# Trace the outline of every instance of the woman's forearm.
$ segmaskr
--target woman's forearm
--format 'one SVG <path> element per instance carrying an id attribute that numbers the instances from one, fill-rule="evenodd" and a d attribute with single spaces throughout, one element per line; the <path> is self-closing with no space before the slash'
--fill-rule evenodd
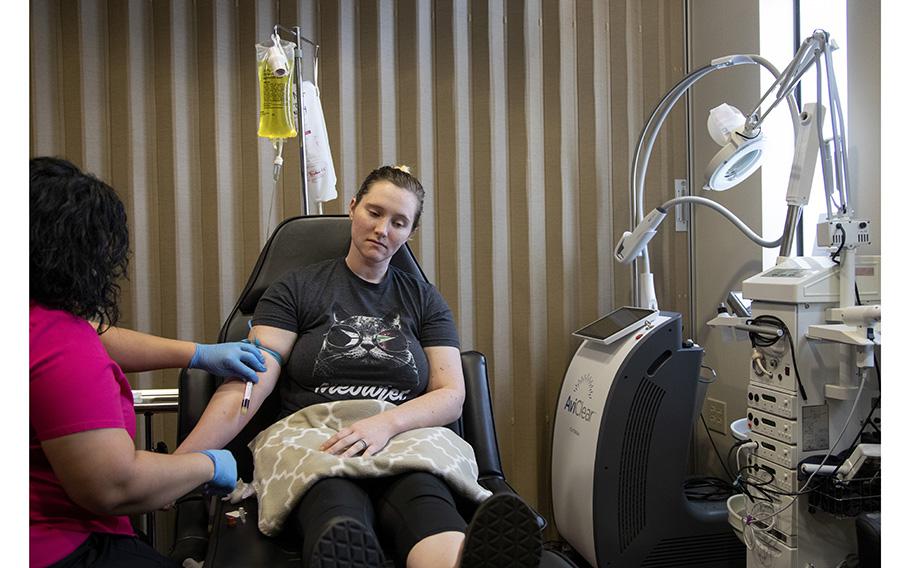
<path id="1" fill-rule="evenodd" d="M 461 416 L 465 395 L 464 380 L 460 353 L 457 348 L 445 346 L 425 347 L 429 369 L 428 390 L 423 394 L 385 413 L 392 422 L 396 434 L 405 431 L 423 427 L 449 425 Z"/>
<path id="2" fill-rule="evenodd" d="M 108 514 L 125 515 L 141 513 L 160 508 L 174 501 L 200 485 L 212 479 L 214 472 L 214 464 L 210 458 L 200 453 L 192 453 L 180 455 L 159 454 L 145 451 L 136 451 L 130 475 L 119 485 L 114 485 L 113 494 L 107 508 Z"/>
<path id="3" fill-rule="evenodd" d="M 252 389 L 251 403 L 247 414 L 242 414 L 240 410 L 246 384 L 239 381 L 229 381 L 224 383 L 216 390 L 195 427 L 174 453 L 182 453 L 213 448 L 222 448 L 238 434 L 255 414 L 264 401 L 274 388 L 280 374 L 281 369 L 275 359 L 270 356 L 266 358 L 266 371 L 258 373 L 259 381 Z"/>
<path id="4" fill-rule="evenodd" d="M 253 388 L 253 399 L 250 410 L 246 415 L 241 414 L 240 410 L 245 384 L 235 381 L 223 384 L 212 397 L 195 427 L 174 452 L 178 454 L 212 448 L 222 448 L 238 434 L 252 417 L 262 400 L 257 401 L 257 387 Z"/>
<path id="5" fill-rule="evenodd" d="M 408 401 L 384 413 L 392 422 L 397 433 L 424 427 L 448 425 L 457 420 L 461 415 L 464 398 L 464 394 L 456 389 L 440 388 L 425 393 L 417 398 Z"/>
<path id="6" fill-rule="evenodd" d="M 41 442 L 42 448 L 63 488 L 73 501 L 90 511 L 103 515 L 136 513 L 155 509 L 173 501 L 197 486 L 212 479 L 215 466 L 210 458 L 200 453 L 178 456 L 135 450 L 132 437 L 123 428 L 106 428 L 84 431 Z"/>
<path id="7" fill-rule="evenodd" d="M 177 448 L 176 453 L 182 453 L 201 449 L 222 448 L 242 430 L 277 384 L 281 369 L 277 359 L 270 354 L 265 357 L 266 371 L 257 373 L 259 380 L 253 388 L 251 402 L 248 413 L 244 415 L 240 411 L 245 385 L 237 381 L 228 381 L 221 385 L 211 399 L 197 424 L 181 445 Z M 296 333 L 267 326 L 254 326 L 249 335 L 249 340 L 254 343 L 258 342 L 273 351 L 278 353 L 281 358 L 287 359 L 297 337 Z"/>
<path id="8" fill-rule="evenodd" d="M 125 372 L 139 372 L 158 369 L 186 367 L 193 356 L 196 346 L 193 342 L 164 338 L 127 329 L 113 327 L 105 331 L 100 337 L 102 343 L 110 356 L 121 368 Z"/>
<path id="9" fill-rule="evenodd" d="M 362 451 L 364 456 L 374 455 L 385 447 L 390 439 L 403 432 L 425 427 L 444 426 L 453 422 L 460 416 L 464 397 L 463 390 L 456 388 L 439 387 L 429 391 L 418 397 L 381 413 L 365 418 L 339 430 L 321 444 L 320 449 L 332 454 L 350 457 Z"/>

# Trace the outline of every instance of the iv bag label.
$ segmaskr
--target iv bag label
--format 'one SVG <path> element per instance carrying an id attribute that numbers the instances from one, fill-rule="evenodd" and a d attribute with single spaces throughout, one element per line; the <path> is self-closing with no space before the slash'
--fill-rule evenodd
<path id="1" fill-rule="evenodd" d="M 802 451 L 814 451 L 829 449 L 828 408 L 826 404 L 813 406 L 805 406 L 802 410 Z"/>
<path id="2" fill-rule="evenodd" d="M 264 90 L 261 103 L 263 110 L 277 110 L 284 109 L 288 104 L 287 96 L 288 84 L 288 80 L 267 75 L 263 79 L 262 85 Z"/>

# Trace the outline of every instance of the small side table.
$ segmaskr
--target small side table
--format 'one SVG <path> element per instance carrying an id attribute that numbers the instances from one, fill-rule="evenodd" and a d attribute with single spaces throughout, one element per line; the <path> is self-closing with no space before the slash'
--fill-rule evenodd
<path id="1" fill-rule="evenodd" d="M 145 430 L 144 435 L 144 450 L 154 451 L 152 431 L 152 415 L 161 412 L 178 412 L 178 389 L 133 389 L 133 400 L 136 413 L 143 413 Z M 155 511 L 145 514 L 147 535 L 153 547 L 157 549 L 157 537 L 155 527 Z"/>

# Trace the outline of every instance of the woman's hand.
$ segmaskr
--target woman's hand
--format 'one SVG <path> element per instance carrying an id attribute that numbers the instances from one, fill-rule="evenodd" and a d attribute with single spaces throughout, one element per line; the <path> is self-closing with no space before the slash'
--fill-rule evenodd
<path id="1" fill-rule="evenodd" d="M 365 457 L 374 455 L 383 449 L 392 437 L 398 433 L 390 416 L 386 412 L 356 422 L 350 426 L 340 430 L 320 446 L 320 449 L 334 455 L 339 454 L 343 457 L 352 457 L 358 455 Z"/>
<path id="2" fill-rule="evenodd" d="M 464 380 L 460 353 L 457 348 L 446 346 L 424 347 L 430 367 L 429 385 L 425 393 L 377 415 L 357 422 L 339 431 L 320 446 L 321 450 L 344 457 L 351 457 L 356 455 L 371 456 L 382 450 L 391 438 L 401 432 L 429 426 L 443 426 L 457 420 L 460 415 L 465 395 Z"/>
<path id="3" fill-rule="evenodd" d="M 266 371 L 265 358 L 261 351 L 253 345 L 239 342 L 214 344 L 197 344 L 195 351 L 188 365 L 189 368 L 200 369 L 221 377 L 237 377 L 249 382 L 258 383 L 257 373 Z"/>

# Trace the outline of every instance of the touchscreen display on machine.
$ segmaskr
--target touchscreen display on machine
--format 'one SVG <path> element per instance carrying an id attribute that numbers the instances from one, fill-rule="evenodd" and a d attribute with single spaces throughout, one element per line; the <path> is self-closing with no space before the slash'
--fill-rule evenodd
<path id="1" fill-rule="evenodd" d="M 652 309 L 625 306 L 615 310 L 586 326 L 574 332 L 573 335 L 586 339 L 608 344 L 613 342 L 640 327 L 653 318 L 658 312 Z"/>

